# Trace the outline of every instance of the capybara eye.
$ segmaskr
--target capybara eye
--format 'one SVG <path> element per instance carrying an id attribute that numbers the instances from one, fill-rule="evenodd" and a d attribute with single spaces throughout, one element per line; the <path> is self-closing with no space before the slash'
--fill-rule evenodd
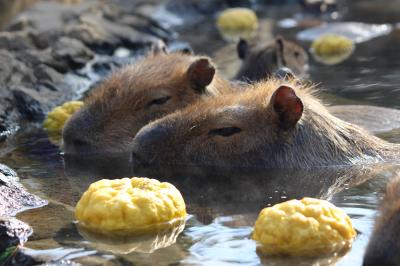
<path id="1" fill-rule="evenodd" d="M 301 54 L 297 51 L 296 52 L 295 50 L 294 55 L 297 59 L 300 55 Z"/>
<path id="2" fill-rule="evenodd" d="M 236 127 L 224 127 L 226 128 L 222 128 L 214 129 L 209 131 L 208 135 L 213 135 L 211 136 L 219 135 L 225 137 L 231 136 L 242 131 L 240 128 Z"/>
<path id="3" fill-rule="evenodd" d="M 171 97 L 172 96 L 163 96 L 165 97 L 161 97 L 150 101 L 146 106 L 147 107 L 149 107 L 153 105 L 161 105 L 167 102 Z"/>

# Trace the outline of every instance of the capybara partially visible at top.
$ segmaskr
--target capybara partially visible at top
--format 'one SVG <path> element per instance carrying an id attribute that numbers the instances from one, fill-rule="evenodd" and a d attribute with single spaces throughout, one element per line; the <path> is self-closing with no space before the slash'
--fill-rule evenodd
<path id="1" fill-rule="evenodd" d="M 139 131 L 132 144 L 133 157 L 146 163 L 224 166 L 239 167 L 291 168 L 336 165 L 347 165 L 379 162 L 388 159 L 393 159 L 400 153 L 399 145 L 389 143 L 371 135 L 361 128 L 343 121 L 331 115 L 319 100 L 314 96 L 310 87 L 300 88 L 301 84 L 273 79 L 270 79 L 253 85 L 254 87 L 238 93 L 227 94 L 211 98 L 188 107 L 151 123 Z"/>
<path id="2" fill-rule="evenodd" d="M 374 231 L 370 239 L 364 258 L 363 266 L 376 266 L 380 265 L 389 266 L 396 266 L 400 265 L 400 189 L 400 176 L 398 176 L 388 183 L 385 195 L 381 203 L 380 212 L 376 220 Z"/>
<path id="3" fill-rule="evenodd" d="M 292 70 L 294 74 L 300 77 L 305 76 L 308 68 L 308 56 L 305 50 L 299 45 L 291 41 L 286 40 L 282 37 L 278 35 L 272 42 L 266 43 L 261 41 L 250 43 L 243 39 L 240 40 L 237 45 L 237 52 L 239 57 L 242 61 L 241 67 L 235 77 L 236 80 L 252 81 L 258 81 L 271 76 L 275 72 L 280 68 L 286 67 Z"/>
<path id="4" fill-rule="evenodd" d="M 196 56 L 180 53 L 166 54 L 159 49 L 135 64 L 129 65 L 117 71 L 104 81 L 100 85 L 85 101 L 84 106 L 68 120 L 63 130 L 63 143 L 65 153 L 70 154 L 99 153 L 116 153 L 125 152 L 133 138 L 139 129 L 151 121 L 184 107 L 203 97 L 221 93 L 225 90 L 231 89 L 229 82 L 219 77 L 214 66 L 208 57 Z"/>

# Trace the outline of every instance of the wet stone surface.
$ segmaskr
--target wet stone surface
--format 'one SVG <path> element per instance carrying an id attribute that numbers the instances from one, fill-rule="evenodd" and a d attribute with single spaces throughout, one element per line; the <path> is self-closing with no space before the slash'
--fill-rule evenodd
<path id="1" fill-rule="evenodd" d="M 12 216 L 21 211 L 25 209 L 41 207 L 47 204 L 47 202 L 32 194 L 26 191 L 22 185 L 18 183 L 18 178 L 14 176 L 6 176 L 0 173 L 0 216 Z"/>
<path id="2" fill-rule="evenodd" d="M 1 252 L 5 250 L 9 247 L 21 245 L 26 242 L 28 238 L 32 233 L 32 229 L 29 225 L 14 218 L 8 217 L 0 217 L 0 250 Z"/>
<path id="3" fill-rule="evenodd" d="M 5 31 L 0 32 L 0 141 L 4 141 L 22 122 L 41 122 L 49 110 L 55 106 L 65 101 L 78 98 L 99 78 L 111 71 L 112 67 L 88 68 L 87 65 L 95 65 L 97 61 L 101 61 L 101 66 L 115 65 L 119 57 L 114 55 L 117 49 L 123 47 L 129 50 L 127 57 L 132 58 L 143 53 L 155 42 L 161 38 L 167 41 L 177 37 L 173 32 L 162 27 L 156 22 L 142 14 L 134 11 L 139 1 L 125 1 L 123 8 L 120 3 L 105 5 L 96 1 L 83 1 L 73 6 L 51 1 L 35 4 L 19 15 L 5 27 Z"/>

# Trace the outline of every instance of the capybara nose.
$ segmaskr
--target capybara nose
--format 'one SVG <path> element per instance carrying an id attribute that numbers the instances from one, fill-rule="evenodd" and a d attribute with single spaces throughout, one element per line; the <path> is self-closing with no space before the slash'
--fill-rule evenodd
<path id="1" fill-rule="evenodd" d="M 166 125 L 155 123 L 146 126 L 141 129 L 136 135 L 133 141 L 132 150 L 133 154 L 141 158 L 142 162 L 144 160 L 148 163 L 157 156 L 157 154 L 160 150 L 164 150 L 166 149 L 161 147 L 168 145 L 168 139 L 172 133 L 172 129 Z"/>
<path id="2" fill-rule="evenodd" d="M 296 78 L 295 74 L 293 72 L 290 68 L 286 67 L 281 67 L 274 73 L 274 77 L 281 80 L 291 80 Z"/>

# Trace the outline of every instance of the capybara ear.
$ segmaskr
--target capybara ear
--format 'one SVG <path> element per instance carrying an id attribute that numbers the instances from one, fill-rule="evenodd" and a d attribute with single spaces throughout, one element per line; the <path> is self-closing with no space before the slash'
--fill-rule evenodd
<path id="1" fill-rule="evenodd" d="M 276 49 L 275 54 L 276 52 L 276 63 L 278 67 L 278 68 L 285 67 L 286 65 L 285 59 L 284 56 L 284 48 L 285 50 L 284 43 L 284 38 L 281 36 L 277 36 L 275 39 Z"/>
<path id="2" fill-rule="evenodd" d="M 288 130 L 293 129 L 301 117 L 303 112 L 303 104 L 301 100 L 297 96 L 292 88 L 286 85 L 282 85 L 275 91 L 271 98 L 271 103 L 274 111 L 277 113 L 279 121 L 279 127 L 284 130 Z"/>
<path id="3" fill-rule="evenodd" d="M 153 43 L 150 50 L 150 54 L 154 56 L 162 54 L 168 54 L 166 44 L 161 40 L 156 41 L 158 42 Z"/>
<path id="4" fill-rule="evenodd" d="M 197 91 L 203 93 L 205 90 L 206 86 L 210 84 L 212 81 L 214 77 L 215 73 L 215 68 L 208 58 L 199 58 L 190 65 L 187 72 L 188 77 L 192 87 Z"/>
<path id="5" fill-rule="evenodd" d="M 236 47 L 237 49 L 238 57 L 243 60 L 246 56 L 246 55 L 248 48 L 248 42 L 244 39 L 240 38 L 239 42 L 237 43 L 237 47 Z"/>

